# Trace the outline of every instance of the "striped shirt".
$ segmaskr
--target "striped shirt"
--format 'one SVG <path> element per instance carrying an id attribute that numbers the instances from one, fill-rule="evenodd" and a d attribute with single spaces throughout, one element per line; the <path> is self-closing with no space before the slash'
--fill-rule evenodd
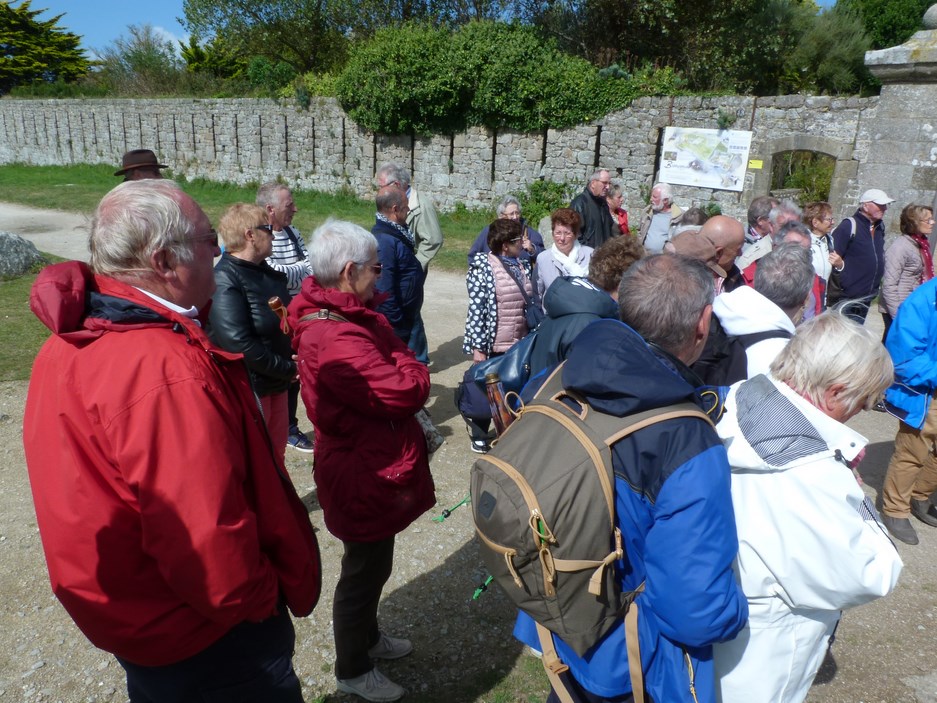
<path id="1" fill-rule="evenodd" d="M 291 296 L 297 295 L 304 279 L 313 273 L 312 268 L 308 259 L 308 254 L 302 236 L 294 228 L 287 226 L 281 231 L 274 231 L 273 250 L 271 256 L 267 258 L 267 263 L 274 269 L 287 275 L 288 290 Z"/>

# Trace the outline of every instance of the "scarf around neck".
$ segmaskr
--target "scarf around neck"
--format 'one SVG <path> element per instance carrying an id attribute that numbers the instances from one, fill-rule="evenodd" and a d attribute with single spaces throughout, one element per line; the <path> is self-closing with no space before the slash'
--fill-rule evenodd
<path id="1" fill-rule="evenodd" d="M 921 279 L 921 283 L 928 281 L 934 277 L 933 261 L 929 243 L 926 235 L 919 233 L 909 235 L 913 241 L 917 244 L 920 250 L 922 259 L 923 266 Z"/>
<path id="2" fill-rule="evenodd" d="M 553 257 L 562 268 L 566 271 L 566 275 L 573 276 L 586 276 L 588 272 L 587 267 L 584 267 L 577 262 L 580 254 L 581 244 L 575 240 L 573 246 L 568 256 L 562 253 L 557 246 L 553 246 Z"/>

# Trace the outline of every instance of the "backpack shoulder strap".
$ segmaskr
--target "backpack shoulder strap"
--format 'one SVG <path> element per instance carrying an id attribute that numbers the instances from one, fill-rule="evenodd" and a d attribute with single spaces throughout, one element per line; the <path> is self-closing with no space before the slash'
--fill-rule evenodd
<path id="1" fill-rule="evenodd" d="M 780 329 L 775 329 L 765 331 L 741 335 L 736 336 L 746 350 L 752 346 L 762 341 L 770 339 L 790 339 L 792 335 L 791 331 Z"/>
<path id="2" fill-rule="evenodd" d="M 321 309 L 316 312 L 308 314 L 300 318 L 299 321 L 322 320 L 330 320 L 335 321 L 348 322 L 348 319 L 341 315 L 332 311 L 325 309 Z"/>

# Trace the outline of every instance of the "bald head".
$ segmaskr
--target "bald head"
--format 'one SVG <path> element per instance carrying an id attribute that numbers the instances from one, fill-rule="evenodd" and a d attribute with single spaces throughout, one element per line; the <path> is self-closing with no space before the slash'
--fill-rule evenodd
<path id="1" fill-rule="evenodd" d="M 700 230 L 700 234 L 708 238 L 716 248 L 718 257 L 717 264 L 726 271 L 730 270 L 740 252 L 744 242 L 745 230 L 741 222 L 733 218 L 722 215 L 710 217 Z"/>

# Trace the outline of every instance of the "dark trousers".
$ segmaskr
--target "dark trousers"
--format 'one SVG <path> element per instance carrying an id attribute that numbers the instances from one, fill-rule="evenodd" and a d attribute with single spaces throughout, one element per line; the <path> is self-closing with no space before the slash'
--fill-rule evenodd
<path id="1" fill-rule="evenodd" d="M 300 393 L 300 384 L 298 380 L 294 380 L 290 385 L 288 389 L 288 413 L 289 431 L 291 434 L 298 430 L 298 419 L 297 415 L 298 407 L 298 400 Z"/>
<path id="2" fill-rule="evenodd" d="M 424 364 L 429 364 L 428 347 L 428 341 L 425 330 L 424 322 L 420 313 L 418 313 L 413 326 L 408 340 L 404 340 L 416 356 L 417 360 Z"/>
<path id="3" fill-rule="evenodd" d="M 882 314 L 884 329 L 882 339 L 882 343 L 885 344 L 890 327 L 893 321 L 892 316 L 886 312 L 882 312 Z"/>
<path id="4" fill-rule="evenodd" d="M 560 675 L 561 680 L 566 684 L 567 689 L 575 703 L 634 703 L 634 698 L 632 694 L 627 694 L 610 698 L 605 698 L 585 690 L 568 672 Z M 547 703 L 560 703 L 560 699 L 552 688 L 550 694 L 547 699 Z M 645 700 L 649 703 L 653 703 L 649 696 L 645 694 Z"/>
<path id="5" fill-rule="evenodd" d="M 128 692 L 131 703 L 256 703 L 261 701 L 275 703 L 304 703 L 301 687 L 292 665 L 295 636 L 291 618 L 282 604 L 279 614 L 259 623 L 240 623 L 219 640 L 201 652 L 185 660 L 171 665 L 151 667 L 137 665 L 117 657 L 118 661 L 126 671 Z"/>
<path id="6" fill-rule="evenodd" d="M 393 564 L 394 537 L 378 542 L 345 542 L 339 581 L 336 588 L 333 604 L 333 628 L 336 651 L 335 675 L 340 679 L 351 679 L 362 675 L 374 668 L 367 651 L 378 642 L 380 635 L 377 620 L 378 605 L 383 588 L 391 573 Z"/>
<path id="7" fill-rule="evenodd" d="M 870 306 L 874 296 L 869 296 L 864 298 L 852 300 L 846 303 L 841 306 L 841 312 L 846 316 L 861 325 L 863 325 L 867 316 Z"/>

